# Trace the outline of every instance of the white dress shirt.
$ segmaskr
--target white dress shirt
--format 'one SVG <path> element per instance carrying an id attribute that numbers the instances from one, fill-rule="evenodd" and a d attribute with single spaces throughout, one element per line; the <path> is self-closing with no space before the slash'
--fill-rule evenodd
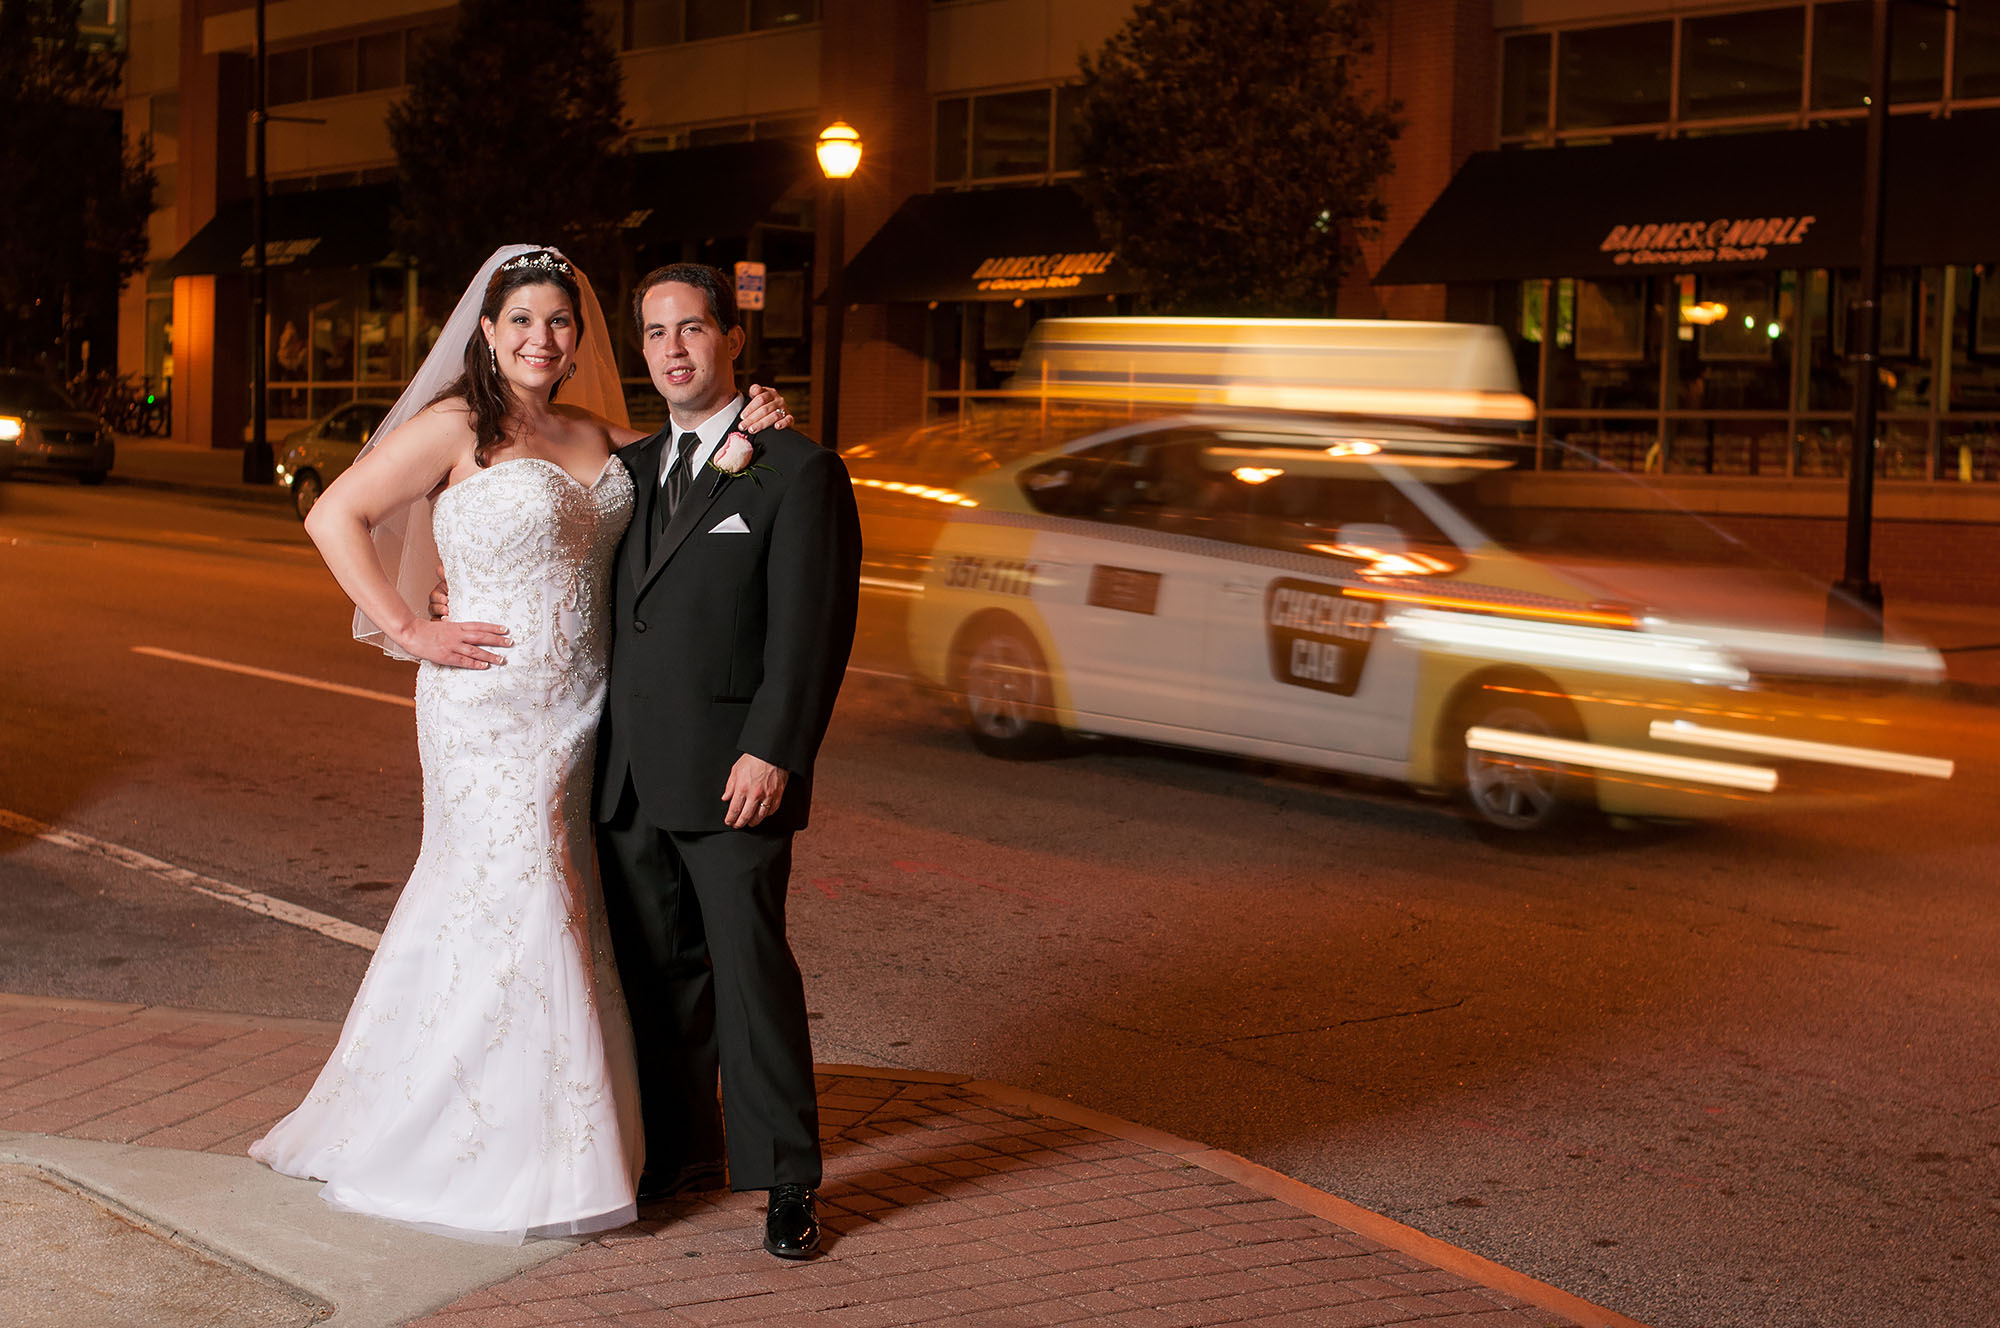
<path id="1" fill-rule="evenodd" d="M 729 404 L 715 412 L 693 430 L 686 430 L 669 420 L 671 428 L 664 459 L 658 475 L 658 484 L 663 487 L 675 460 L 682 435 L 692 431 L 698 437 L 689 457 L 690 477 L 699 475 L 702 467 L 720 445 L 730 425 L 738 418 L 747 403 L 744 394 L 738 393 Z"/>

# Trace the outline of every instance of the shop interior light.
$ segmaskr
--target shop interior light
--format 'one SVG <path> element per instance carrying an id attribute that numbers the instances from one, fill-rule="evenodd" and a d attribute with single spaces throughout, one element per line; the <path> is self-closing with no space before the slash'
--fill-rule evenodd
<path id="1" fill-rule="evenodd" d="M 1780 323 L 1774 321 L 1767 324 L 1766 331 L 1768 338 L 1773 339 L 1780 337 L 1782 331 Z"/>
<path id="2" fill-rule="evenodd" d="M 1720 301 L 1705 301 L 1683 305 L 1681 311 L 1682 321 L 1704 326 L 1712 324 L 1729 314 L 1728 306 Z"/>

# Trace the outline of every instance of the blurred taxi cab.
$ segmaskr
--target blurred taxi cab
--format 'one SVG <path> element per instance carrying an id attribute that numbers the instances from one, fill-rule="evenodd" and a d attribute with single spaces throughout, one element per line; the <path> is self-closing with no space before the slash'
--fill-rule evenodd
<path id="1" fill-rule="evenodd" d="M 912 658 L 920 678 L 957 694 L 974 743 L 997 755 L 1037 753 L 1064 731 L 1119 736 L 1390 779 L 1460 796 L 1480 824 L 1506 831 L 1539 831 L 1590 809 L 1623 817 L 1684 819 L 1732 812 L 1785 794 L 1845 795 L 1870 782 L 1950 777 L 1951 762 L 1900 749 L 1882 697 L 1941 679 L 1940 657 L 1925 646 L 1825 636 L 1823 594 L 1751 567 L 1744 549 L 1686 512 L 1566 512 L 1511 504 L 1506 479 L 1530 454 L 1519 435 L 1533 408 L 1517 390 L 1508 346 L 1497 330 L 1472 325 L 1107 319 L 1044 322 L 1024 353 L 1021 373 L 1043 417 L 1090 421 L 1053 430 L 1048 446 L 968 479 L 907 487 L 944 519 L 908 610 Z M 1047 410 L 1056 395 L 1099 406 L 1096 416 Z"/>

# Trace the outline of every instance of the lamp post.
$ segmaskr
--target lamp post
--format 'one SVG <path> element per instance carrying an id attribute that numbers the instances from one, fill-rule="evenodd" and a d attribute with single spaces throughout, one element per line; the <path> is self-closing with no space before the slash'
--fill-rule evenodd
<path id="1" fill-rule="evenodd" d="M 250 294 L 252 417 L 251 437 L 243 452 L 241 479 L 245 484 L 273 484 L 272 454 L 267 437 L 268 412 L 267 311 L 268 273 L 266 247 L 267 164 L 266 151 L 268 113 L 266 78 L 266 0 L 257 0 L 255 7 L 255 31 L 252 78 L 253 181 L 251 197 L 252 239 L 251 290 Z"/>
<path id="2" fill-rule="evenodd" d="M 1880 637 L 1883 600 L 1879 584 L 1869 576 L 1879 385 L 1882 278 L 1881 269 L 1886 191 L 1885 148 L 1887 131 L 1891 29 L 1889 0 L 1873 0 L 1870 87 L 1864 149 L 1862 225 L 1859 278 L 1860 298 L 1850 306 L 1847 334 L 1854 361 L 1853 414 L 1849 452 L 1849 487 L 1843 574 L 1829 600 L 1829 628 Z"/>
<path id="3" fill-rule="evenodd" d="M 844 183 L 856 172 L 864 147 L 856 129 L 842 121 L 836 121 L 821 132 L 816 144 L 816 156 L 829 185 L 830 203 L 827 222 L 828 255 L 827 308 L 824 355 L 823 420 L 817 425 L 821 440 L 827 448 L 838 451 L 838 427 L 842 341 L 844 336 Z"/>

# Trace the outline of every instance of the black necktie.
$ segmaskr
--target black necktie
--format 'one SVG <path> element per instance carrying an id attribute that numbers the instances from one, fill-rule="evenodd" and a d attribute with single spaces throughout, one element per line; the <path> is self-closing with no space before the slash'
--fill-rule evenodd
<path id="1" fill-rule="evenodd" d="M 691 483 L 691 457 L 698 440 L 696 434 L 689 432 L 680 435 L 673 459 L 667 471 L 663 486 L 653 507 L 653 533 L 656 538 L 663 532 L 674 510 L 679 504 Z"/>
<path id="2" fill-rule="evenodd" d="M 668 474 L 666 481 L 667 512 L 670 517 L 684 497 L 692 482 L 691 467 L 692 455 L 700 440 L 694 432 L 685 432 L 679 438 L 675 464 Z"/>

